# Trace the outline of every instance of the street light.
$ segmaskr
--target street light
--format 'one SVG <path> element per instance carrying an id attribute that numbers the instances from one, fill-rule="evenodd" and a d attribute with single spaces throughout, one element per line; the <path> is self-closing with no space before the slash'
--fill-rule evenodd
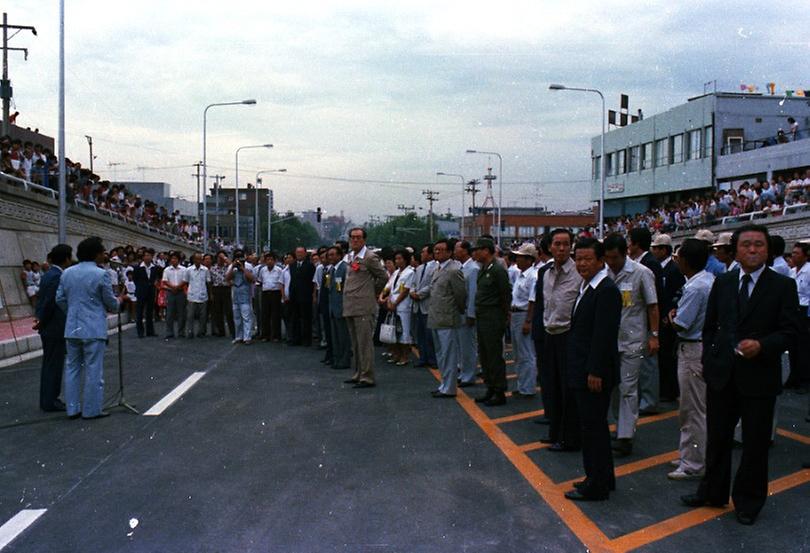
<path id="1" fill-rule="evenodd" d="M 548 90 L 556 91 L 567 90 L 572 91 L 589 92 L 597 94 L 600 96 L 602 104 L 602 125 L 600 143 L 601 141 L 600 168 L 600 194 L 599 219 L 598 238 L 604 238 L 604 224 L 605 190 L 605 169 L 606 165 L 605 152 L 605 126 L 606 108 L 604 95 L 597 89 L 570 87 L 560 84 L 550 84 Z"/>
<path id="2" fill-rule="evenodd" d="M 207 198 L 207 112 L 212 107 L 238 105 L 254 105 L 257 103 L 255 99 L 247 99 L 242 101 L 230 102 L 212 103 L 207 106 L 204 111 L 203 138 L 203 222 L 204 247 L 204 253 L 208 253 L 208 221 Z"/>
<path id="3" fill-rule="evenodd" d="M 502 163 L 502 157 L 499 153 L 495 152 L 480 151 L 468 149 L 465 153 L 472 154 L 493 155 L 498 157 L 499 161 L 499 172 L 498 179 L 500 180 L 499 187 L 499 196 L 497 214 L 497 242 L 499 246 L 501 242 L 501 214 L 502 198 L 503 186 Z"/>
<path id="4" fill-rule="evenodd" d="M 287 168 L 282 168 L 280 169 L 266 170 L 258 171 L 255 178 L 254 199 L 255 199 L 254 212 L 254 243 L 255 251 L 258 252 L 259 245 L 258 241 L 259 229 L 258 200 L 258 186 L 261 180 L 259 175 L 271 173 L 279 173 L 286 172 Z M 271 235 L 272 205 L 268 194 L 268 215 L 267 244 L 268 250 L 270 245 Z"/>
<path id="5" fill-rule="evenodd" d="M 235 238 L 235 245 L 238 249 L 240 243 L 239 206 L 239 152 L 244 149 L 265 148 L 272 148 L 273 144 L 261 144 L 257 145 L 242 146 L 236 149 L 235 158 Z"/>
<path id="6" fill-rule="evenodd" d="M 443 176 L 460 177 L 462 184 L 462 203 L 461 226 L 461 230 L 460 234 L 461 240 L 464 240 L 465 226 L 465 214 L 466 210 L 465 205 L 465 191 L 466 181 L 462 174 L 458 174 L 441 172 L 437 172 L 436 175 L 439 176 Z"/>

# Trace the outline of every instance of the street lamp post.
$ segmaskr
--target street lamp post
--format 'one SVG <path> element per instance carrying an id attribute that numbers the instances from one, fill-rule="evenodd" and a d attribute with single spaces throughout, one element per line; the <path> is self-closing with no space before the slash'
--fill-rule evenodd
<path id="1" fill-rule="evenodd" d="M 462 185 L 462 202 L 461 225 L 460 237 L 463 241 L 465 237 L 465 214 L 466 210 L 465 203 L 465 193 L 466 181 L 462 174 L 458 174 L 441 172 L 437 172 L 436 175 L 439 176 L 447 176 L 456 177 L 460 178 Z"/>
<path id="2" fill-rule="evenodd" d="M 238 249 L 240 243 L 239 206 L 239 152 L 244 149 L 265 148 L 272 148 L 273 144 L 261 144 L 257 145 L 242 146 L 236 149 L 235 156 L 235 245 Z"/>
<path id="3" fill-rule="evenodd" d="M 605 152 L 605 122 L 606 112 L 605 99 L 603 93 L 597 89 L 570 87 L 560 84 L 551 84 L 548 90 L 557 91 L 564 90 L 597 93 L 601 99 L 602 105 L 602 124 L 600 142 L 600 192 L 599 219 L 598 238 L 604 238 L 604 218 L 605 196 L 605 169 L 606 165 Z"/>
<path id="4" fill-rule="evenodd" d="M 493 155 L 498 157 L 499 161 L 499 173 L 498 178 L 500 182 L 499 185 L 499 194 L 497 214 L 497 242 L 499 246 L 501 243 L 501 212 L 503 199 L 502 198 L 503 186 L 502 163 L 502 156 L 496 152 L 492 152 L 473 150 L 467 150 L 466 153 L 471 154 Z"/>
<path id="5" fill-rule="evenodd" d="M 259 252 L 259 218 L 258 205 L 259 207 L 258 197 L 259 183 L 261 182 L 260 175 L 265 174 L 287 172 L 286 168 L 280 169 L 257 171 L 255 179 L 254 198 L 255 202 L 254 207 L 254 247 L 256 252 Z M 268 205 L 268 249 L 270 240 L 269 236 L 272 211 Z M 269 192 L 268 194 L 268 203 L 269 205 Z"/>
<path id="6" fill-rule="evenodd" d="M 207 112 L 212 107 L 238 105 L 254 105 L 258 102 L 254 99 L 241 100 L 243 101 L 215 103 L 209 104 L 204 110 L 203 133 L 203 223 L 204 249 L 204 253 L 208 253 L 208 243 L 209 239 L 208 232 L 207 188 Z"/>

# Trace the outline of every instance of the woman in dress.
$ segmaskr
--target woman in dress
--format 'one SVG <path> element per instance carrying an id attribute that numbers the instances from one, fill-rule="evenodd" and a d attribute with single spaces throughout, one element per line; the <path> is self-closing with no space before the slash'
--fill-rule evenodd
<path id="1" fill-rule="evenodd" d="M 397 345 L 395 351 L 396 365 L 403 366 L 409 362 L 411 349 L 413 341 L 411 333 L 411 322 L 412 300 L 410 296 L 410 291 L 413 286 L 415 272 L 411 265 L 411 253 L 405 249 L 394 252 L 394 262 L 397 268 L 397 277 L 388 298 L 388 310 L 397 314 L 400 322 L 401 331 L 398 335 Z"/>

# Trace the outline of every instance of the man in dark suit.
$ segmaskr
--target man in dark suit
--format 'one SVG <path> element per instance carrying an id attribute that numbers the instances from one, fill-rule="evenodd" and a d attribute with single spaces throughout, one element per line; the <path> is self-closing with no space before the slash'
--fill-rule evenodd
<path id="1" fill-rule="evenodd" d="M 768 268 L 769 234 L 766 226 L 746 225 L 735 232 L 732 238 L 732 248 L 741 267 L 721 275 L 715 281 L 709 296 L 703 333 L 704 345 L 702 359 L 707 387 L 707 438 L 706 473 L 696 493 L 680 498 L 688 506 L 723 506 L 728 503 L 731 473 L 734 428 L 741 418 L 743 434 L 743 452 L 731 492 L 738 522 L 747 525 L 753 524 L 767 497 L 768 477 L 768 454 L 771 437 L 775 400 L 782 387 L 781 355 L 794 342 L 799 330 L 796 282 Z"/>
<path id="2" fill-rule="evenodd" d="M 156 283 L 161 281 L 162 273 L 159 267 L 153 263 L 154 249 L 148 249 L 144 252 L 142 263 L 134 269 L 133 278 L 136 289 L 136 324 L 137 334 L 140 339 L 145 336 L 156 336 L 154 328 L 154 312 L 156 288 Z M 146 320 L 144 329 L 144 315 Z"/>
<path id="3" fill-rule="evenodd" d="M 567 385 L 571 394 L 575 395 L 580 420 L 583 461 L 586 478 L 575 484 L 573 489 L 564 494 L 567 499 L 580 501 L 595 501 L 609 499 L 609 491 L 615 490 L 615 477 L 607 417 L 612 391 L 619 378 L 618 336 L 622 309 L 621 294 L 608 273 L 604 260 L 604 246 L 597 239 L 587 238 L 578 241 L 575 247 L 576 268 L 583 280 L 574 307 L 567 343 Z"/>
<path id="4" fill-rule="evenodd" d="M 652 253 L 662 268 L 662 288 L 658 297 L 659 311 L 661 319 L 659 325 L 660 330 L 658 358 L 659 364 L 659 370 L 660 400 L 665 401 L 675 401 L 679 396 L 676 350 L 676 332 L 668 320 L 668 316 L 671 310 L 676 308 L 685 279 L 678 266 L 671 256 L 673 251 L 671 237 L 665 234 L 657 234 L 653 239 L 651 246 Z"/>
<path id="5" fill-rule="evenodd" d="M 312 323 L 314 296 L 314 284 L 313 280 L 315 268 L 309 260 L 306 249 L 298 246 L 295 251 L 295 260 L 290 267 L 290 292 L 289 301 L 290 305 L 291 345 L 311 346 L 312 340 Z"/>
<path id="6" fill-rule="evenodd" d="M 348 245 L 338 243 L 328 249 L 328 257 L 331 267 L 329 271 L 329 294 L 328 298 L 332 341 L 332 367 L 339 370 L 351 368 L 351 341 L 346 320 L 343 316 L 343 288 L 345 283 L 348 264 L 344 259 L 344 246 L 348 251 Z"/>
<path id="7" fill-rule="evenodd" d="M 659 299 L 663 292 L 663 271 L 660 263 L 650 251 L 652 236 L 648 228 L 640 227 L 635 227 L 629 233 L 628 255 L 635 261 L 642 264 L 652 271 L 655 277 L 656 295 Z M 658 413 L 659 392 L 659 374 L 658 355 L 646 355 L 642 363 L 639 378 L 639 412 L 642 416 Z M 659 315 L 664 313 L 660 308 Z"/>
<path id="8" fill-rule="evenodd" d="M 34 327 L 40 334 L 43 350 L 40 392 L 40 408 L 45 412 L 65 411 L 65 405 L 58 397 L 61 391 L 62 379 L 66 354 L 65 331 L 66 315 L 56 304 L 56 295 L 62 273 L 71 263 L 72 249 L 69 245 L 59 244 L 52 249 L 47 258 L 52 268 L 41 279 L 36 310 L 36 319 Z"/>

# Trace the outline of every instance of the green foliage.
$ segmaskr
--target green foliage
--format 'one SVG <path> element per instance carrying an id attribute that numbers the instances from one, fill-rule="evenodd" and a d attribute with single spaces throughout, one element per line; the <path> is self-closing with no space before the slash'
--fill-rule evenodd
<path id="1" fill-rule="evenodd" d="M 411 212 L 380 223 L 371 223 L 366 226 L 368 234 L 367 243 L 375 247 L 411 246 L 417 249 L 424 244 L 430 242 L 430 232 L 427 217 L 418 217 L 415 213 Z M 434 224 L 434 236 L 437 236 L 436 231 Z"/>
<path id="2" fill-rule="evenodd" d="M 292 251 L 299 246 L 303 246 L 307 248 L 314 248 L 321 244 L 316 229 L 309 223 L 303 221 L 289 212 L 281 214 L 274 212 L 272 215 L 273 222 L 271 232 L 271 248 L 275 251 L 281 253 Z M 267 227 L 265 222 L 262 226 L 262 242 L 266 240 Z"/>

